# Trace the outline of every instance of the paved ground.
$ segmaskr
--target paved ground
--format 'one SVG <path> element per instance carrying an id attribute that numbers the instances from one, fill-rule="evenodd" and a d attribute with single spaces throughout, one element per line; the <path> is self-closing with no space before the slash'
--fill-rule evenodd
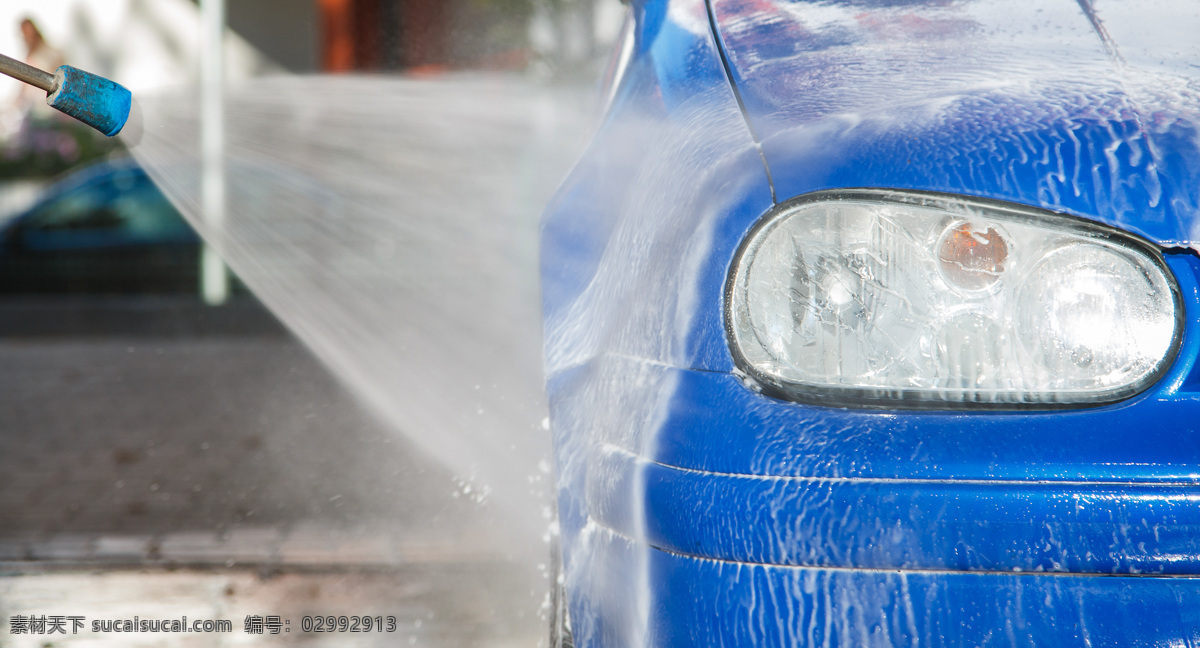
<path id="1" fill-rule="evenodd" d="M 460 564 L 452 565 L 409 565 L 386 571 L 362 572 L 335 571 L 278 574 L 267 577 L 240 570 L 164 572 L 52 573 L 0 579 L 0 611 L 7 627 L 14 616 L 81 617 L 83 625 L 76 634 L 72 623 L 65 623 L 63 634 L 0 632 L 0 645 L 21 648 L 108 646 L 117 648 L 248 646 L 262 647 L 301 646 L 316 648 L 386 648 L 410 646 L 533 648 L 544 633 L 545 623 L 528 616 L 520 598 L 510 594 L 517 584 L 525 584 L 524 575 L 500 564 Z M 122 633 L 93 631 L 93 622 L 176 619 L 186 616 L 191 621 L 229 621 L 228 632 L 212 633 L 158 632 Z M 316 617 L 326 617 L 347 617 L 346 631 L 304 632 L 305 626 L 317 629 Z M 265 622 L 271 615 L 279 618 L 279 634 L 272 634 Z M 351 632 L 350 617 L 360 616 L 359 632 Z M 363 617 L 372 617 L 372 631 L 363 633 Z M 263 633 L 255 633 L 254 616 L 263 622 Z M 384 622 L 381 631 L 374 619 Z"/>
<path id="2" fill-rule="evenodd" d="M 0 339 L 0 524 L 0 535 L 83 533 L 153 533 L 165 530 L 222 530 L 241 525 L 285 525 L 301 520 L 319 520 L 338 525 L 378 521 L 425 523 L 470 512 L 454 498 L 451 477 L 414 452 L 403 439 L 376 422 L 296 341 L 279 330 L 255 335 L 137 335 L 7 336 Z"/>
<path id="3" fill-rule="evenodd" d="M 541 632 L 537 572 L 498 559 L 477 505 L 455 495 L 454 480 L 368 414 L 309 353 L 253 302 L 217 311 L 179 300 L 9 300 L 0 300 L 0 575 L 0 622 L 16 614 L 156 614 L 164 608 L 195 618 L 261 609 L 270 614 L 335 614 L 392 614 L 407 619 L 406 634 L 354 638 L 298 633 L 284 637 L 244 635 L 240 618 L 233 638 L 157 635 L 132 644 L 118 636 L 33 637 L 0 630 L 0 646 L 87 645 L 139 646 L 248 645 L 534 645 Z"/>

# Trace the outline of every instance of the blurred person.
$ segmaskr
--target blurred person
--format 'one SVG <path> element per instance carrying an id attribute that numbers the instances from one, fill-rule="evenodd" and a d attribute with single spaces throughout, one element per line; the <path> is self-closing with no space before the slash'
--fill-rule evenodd
<path id="1" fill-rule="evenodd" d="M 25 16 L 20 22 L 20 29 L 26 48 L 25 63 L 41 70 L 53 73 L 64 62 L 62 53 L 48 43 L 32 19 Z M 21 118 L 48 119 L 56 113 L 46 103 L 45 91 L 26 84 L 22 84 L 15 100 L 15 106 Z"/>
<path id="2" fill-rule="evenodd" d="M 46 104 L 46 91 L 21 83 L 0 121 L 0 132 L 8 139 L 29 128 L 31 120 L 41 121 L 55 119 L 55 112 Z M 19 21 L 19 28 L 26 47 L 24 62 L 38 69 L 53 73 L 64 61 L 62 53 L 48 43 L 34 21 L 27 16 Z"/>
<path id="3" fill-rule="evenodd" d="M 45 91 L 30 85 L 20 84 L 16 93 L 0 115 L 0 138 L 5 142 L 0 155 L 0 176 L 26 175 L 41 176 L 56 175 L 80 160 L 81 148 L 79 136 L 72 130 L 74 125 L 47 104 Z M 26 49 L 24 61 L 35 68 L 52 73 L 65 62 L 61 51 L 50 45 L 35 22 L 29 17 L 23 17 L 18 24 Z"/>

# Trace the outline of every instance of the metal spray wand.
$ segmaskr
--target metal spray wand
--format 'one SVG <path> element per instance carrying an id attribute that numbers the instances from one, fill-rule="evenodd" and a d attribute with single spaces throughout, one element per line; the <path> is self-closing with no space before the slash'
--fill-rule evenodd
<path id="1" fill-rule="evenodd" d="M 128 89 L 110 80 L 68 65 L 61 66 L 53 73 L 46 72 L 15 59 L 0 54 L 0 72 L 25 83 L 46 91 L 48 105 L 94 128 L 110 138 L 120 132 L 127 122 L 131 108 L 132 96 Z"/>

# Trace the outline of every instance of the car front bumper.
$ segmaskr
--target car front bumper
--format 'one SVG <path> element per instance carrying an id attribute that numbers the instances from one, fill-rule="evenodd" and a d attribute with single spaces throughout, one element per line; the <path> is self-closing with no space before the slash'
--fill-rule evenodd
<path id="1" fill-rule="evenodd" d="M 1200 579 L 1167 577 L 810 568 L 721 561 L 682 555 L 641 545 L 608 530 L 589 533 L 591 570 L 608 576 L 605 589 L 572 595 L 577 646 L 1177 646 L 1195 645 L 1200 637 Z M 618 579 L 635 567 L 645 576 L 640 579 Z"/>
<path id="2" fill-rule="evenodd" d="M 1187 321 L 1179 357 L 1162 381 L 1135 398 L 1103 407 L 1037 412 L 868 411 L 820 407 L 763 397 L 735 372 L 686 369 L 621 353 L 606 353 L 553 374 L 548 384 L 556 446 L 566 582 L 577 645 L 1188 645 L 1200 634 L 1200 388 L 1196 370 L 1200 261 L 1188 252 L 1167 259 L 1183 290 Z"/>

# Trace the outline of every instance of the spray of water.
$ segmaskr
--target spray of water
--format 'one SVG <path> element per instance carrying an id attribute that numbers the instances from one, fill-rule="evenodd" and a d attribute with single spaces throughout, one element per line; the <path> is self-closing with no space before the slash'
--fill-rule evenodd
<path id="1" fill-rule="evenodd" d="M 190 222 L 258 297 L 356 393 L 396 430 L 463 478 L 463 491 L 506 511 L 505 533 L 513 554 L 528 553 L 545 562 L 549 477 L 537 264 L 537 230 L 540 211 L 585 140 L 588 92 L 539 87 L 514 76 L 476 76 L 426 82 L 388 77 L 271 77 L 225 91 L 220 167 L 225 197 L 221 218 L 205 217 L 201 103 L 193 90 L 182 89 L 141 96 L 127 137 L 134 155 Z"/>

